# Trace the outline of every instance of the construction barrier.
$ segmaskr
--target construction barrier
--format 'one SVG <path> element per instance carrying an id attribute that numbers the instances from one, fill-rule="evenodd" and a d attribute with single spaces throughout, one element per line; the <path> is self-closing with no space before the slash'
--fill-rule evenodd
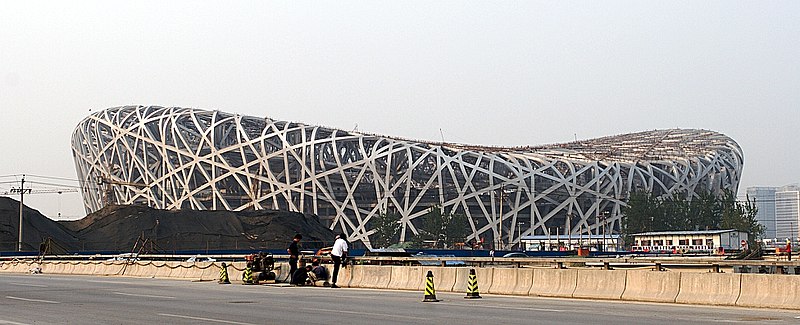
<path id="1" fill-rule="evenodd" d="M 440 291 L 444 291 L 451 292 L 455 284 L 458 273 L 458 268 L 452 267 L 429 267 L 424 270 L 431 270 L 435 276 L 434 277 L 434 281 L 436 290 Z"/>
<path id="2" fill-rule="evenodd" d="M 516 284 L 510 294 L 517 295 L 528 295 L 533 283 L 533 279 L 534 269 L 530 268 L 517 268 L 517 280 Z"/>
<path id="3" fill-rule="evenodd" d="M 539 268 L 476 268 L 476 280 L 484 291 L 495 294 L 563 297 L 660 302 L 673 302 L 691 304 L 739 306 L 747 307 L 800 309 L 800 293 L 792 288 L 800 287 L 800 276 L 771 274 L 749 274 L 677 272 L 641 270 L 551 269 Z M 134 262 L 120 261 L 48 261 L 38 262 L 25 260 L 0 262 L 0 272 L 29 273 L 32 268 L 40 266 L 45 274 L 74 274 L 119 275 L 141 277 L 166 277 L 199 280 L 215 280 L 219 277 L 220 263 L 202 262 L 192 263 L 182 262 L 138 261 Z M 412 290 L 428 290 L 429 286 L 426 276 L 430 270 L 434 287 L 444 291 L 467 292 L 467 283 L 469 279 L 469 268 L 458 267 L 386 266 L 359 265 L 340 269 L 338 285 L 342 286 Z M 229 279 L 239 282 L 245 266 L 244 262 L 229 263 L 228 271 Z M 288 276 L 288 265 L 284 263 L 277 265 L 276 273 Z M 327 264 L 327 268 L 332 271 L 332 265 Z"/>
<path id="4" fill-rule="evenodd" d="M 800 287 L 800 277 L 793 275 L 750 274 L 741 274 L 741 292 L 735 305 L 748 307 L 800 309 L 800 294 L 796 288 Z"/>
<path id="5" fill-rule="evenodd" d="M 626 270 L 603 270 L 579 269 L 577 275 L 576 287 L 572 296 L 575 298 L 608 299 L 619 300 L 625 290 L 626 280 Z"/>
<path id="6" fill-rule="evenodd" d="M 681 273 L 646 270 L 627 270 L 625 290 L 622 296 L 623 300 L 661 302 L 675 302 L 679 289 L 681 278 Z"/>
<path id="7" fill-rule="evenodd" d="M 413 288 L 408 285 L 408 284 L 412 278 L 418 278 L 423 275 L 419 274 L 420 268 L 418 267 L 394 266 L 389 266 L 391 269 L 391 278 L 387 286 L 388 289 L 401 290 L 416 290 L 416 282 Z"/>
<path id="8" fill-rule="evenodd" d="M 493 294 L 506 294 L 504 295 L 512 294 L 517 284 L 517 268 L 494 268 L 492 273 L 492 277 L 491 286 L 484 286 L 484 288 L 488 288 L 487 292 Z"/>
<path id="9" fill-rule="evenodd" d="M 347 287 L 351 286 L 351 281 L 353 277 L 353 272 L 354 266 L 350 266 L 346 267 L 340 266 L 336 285 L 340 287 Z M 328 268 L 331 273 L 331 280 L 332 282 L 333 270 L 333 265 L 329 265 Z M 333 284 L 333 282 L 330 283 Z"/>
<path id="10" fill-rule="evenodd" d="M 740 293 L 741 278 L 741 274 L 717 273 L 681 273 L 679 291 L 675 302 L 689 304 L 722 305 L 735 305 Z"/>
<path id="11" fill-rule="evenodd" d="M 575 269 L 534 269 L 533 280 L 529 295 L 534 296 L 559 297 L 571 297 L 576 288 L 578 271 Z"/>
<path id="12" fill-rule="evenodd" d="M 364 276 L 361 280 L 361 288 L 372 288 L 385 289 L 389 285 L 389 281 L 392 277 L 392 268 L 388 267 L 369 265 L 367 265 L 357 267 L 361 268 Z"/>

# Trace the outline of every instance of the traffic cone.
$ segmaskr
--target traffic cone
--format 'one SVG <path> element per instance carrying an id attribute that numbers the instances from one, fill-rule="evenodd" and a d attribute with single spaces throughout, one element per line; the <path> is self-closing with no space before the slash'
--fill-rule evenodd
<path id="1" fill-rule="evenodd" d="M 227 267 L 226 263 L 222 262 L 218 283 L 221 284 L 231 284 L 227 271 Z"/>
<path id="2" fill-rule="evenodd" d="M 479 294 L 478 284 L 475 269 L 470 269 L 467 286 L 467 293 L 464 299 L 474 299 L 483 298 Z"/>
<path id="3" fill-rule="evenodd" d="M 439 301 L 436 297 L 434 285 L 434 281 L 432 271 L 429 270 L 426 276 L 426 281 L 425 294 L 423 302 L 437 302 Z"/>
<path id="4" fill-rule="evenodd" d="M 254 284 L 253 280 L 252 269 L 250 265 L 248 265 L 245 269 L 242 275 L 242 278 L 243 284 Z"/>

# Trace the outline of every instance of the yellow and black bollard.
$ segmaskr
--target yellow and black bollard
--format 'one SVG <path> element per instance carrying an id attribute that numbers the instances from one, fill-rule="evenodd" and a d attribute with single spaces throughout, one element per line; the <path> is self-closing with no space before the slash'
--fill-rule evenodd
<path id="1" fill-rule="evenodd" d="M 470 269 L 467 286 L 467 293 L 464 299 L 474 299 L 483 298 L 479 294 L 478 284 L 475 269 Z"/>
<path id="2" fill-rule="evenodd" d="M 221 284 L 231 284 L 228 274 L 227 270 L 227 266 L 225 262 L 223 262 L 221 266 L 221 268 L 218 283 Z"/>
<path id="3" fill-rule="evenodd" d="M 243 284 L 254 284 L 251 264 L 249 262 L 242 275 L 242 278 Z"/>
<path id="4" fill-rule="evenodd" d="M 436 298 L 434 283 L 434 281 L 432 271 L 429 270 L 426 276 L 426 279 L 425 294 L 423 302 L 436 302 L 440 301 Z"/>

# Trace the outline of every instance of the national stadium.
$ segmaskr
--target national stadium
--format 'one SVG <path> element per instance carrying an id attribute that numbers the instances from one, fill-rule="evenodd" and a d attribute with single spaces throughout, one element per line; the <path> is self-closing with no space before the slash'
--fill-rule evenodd
<path id="1" fill-rule="evenodd" d="M 627 198 L 632 191 L 649 191 L 657 195 L 717 193 L 738 188 L 743 162 L 743 151 L 733 139 L 714 131 L 695 129 L 662 129 L 549 145 L 501 147 L 414 140 L 210 110 L 152 106 L 122 106 L 94 112 L 79 123 L 72 136 L 72 149 L 87 214 L 110 204 L 143 204 L 162 209 L 227 210 L 278 209 L 314 214 L 325 220 L 332 229 L 346 233 L 350 241 L 359 241 L 370 247 L 373 217 L 388 213 L 400 216 L 400 242 L 418 235 L 421 217 L 437 206 L 445 212 L 467 216 L 471 234 L 465 239 L 501 242 L 503 248 L 516 244 L 522 236 L 556 234 L 588 235 L 619 231 Z"/>

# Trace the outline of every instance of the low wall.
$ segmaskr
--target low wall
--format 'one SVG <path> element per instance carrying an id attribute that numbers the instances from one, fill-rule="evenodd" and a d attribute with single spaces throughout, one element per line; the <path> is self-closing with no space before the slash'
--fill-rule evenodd
<path id="1" fill-rule="evenodd" d="M 571 297 L 578 298 L 601 299 L 619 300 L 625 290 L 626 280 L 626 270 L 605 270 L 579 269 L 577 273 L 576 286 Z"/>
<path id="2" fill-rule="evenodd" d="M 749 274 L 741 274 L 741 292 L 735 305 L 749 307 L 761 307 L 795 309 L 800 309 L 800 294 L 797 289 L 800 287 L 800 276 L 794 275 Z"/>
<path id="3" fill-rule="evenodd" d="M 681 279 L 681 273 L 646 270 L 628 270 L 626 280 L 625 290 L 622 296 L 622 300 L 660 302 L 674 302 L 679 292 L 679 288 Z"/>
<path id="4" fill-rule="evenodd" d="M 800 286 L 800 275 L 709 273 L 640 270 L 561 269 L 543 268 L 475 268 L 480 293 L 619 300 L 753 307 L 760 308 L 779 308 L 800 310 L 800 292 L 794 289 Z M 127 262 L 123 261 L 82 262 L 72 261 L 2 261 L 0 265 L 0 273 L 29 273 L 32 268 L 40 267 L 45 274 L 86 274 L 102 276 L 121 276 L 171 278 L 212 281 L 218 280 L 221 262 L 201 262 L 195 263 L 152 261 Z M 386 289 L 421 290 L 425 285 L 425 276 L 429 270 L 433 273 L 437 291 L 465 292 L 470 268 L 461 267 L 385 266 L 358 265 L 340 269 L 338 285 L 343 286 Z M 241 283 L 241 277 L 245 262 L 228 263 L 228 275 L 232 283 Z M 285 275 L 288 265 L 276 264 L 276 273 Z M 332 265 L 326 265 L 331 271 Z"/>
<path id="5" fill-rule="evenodd" d="M 528 295 L 534 296 L 555 297 L 572 297 L 572 295 L 575 290 L 577 282 L 577 269 L 535 269 L 533 275 L 533 282 Z"/>
<path id="6" fill-rule="evenodd" d="M 719 305 L 735 305 L 740 293 L 741 278 L 741 274 L 717 273 L 680 273 L 680 281 L 679 292 L 676 298 L 676 302 L 680 303 L 689 304 Z"/>

